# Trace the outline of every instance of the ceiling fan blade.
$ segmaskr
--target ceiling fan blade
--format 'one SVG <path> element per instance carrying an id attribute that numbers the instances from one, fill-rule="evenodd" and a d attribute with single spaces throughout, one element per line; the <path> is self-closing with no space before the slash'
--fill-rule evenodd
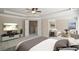
<path id="1" fill-rule="evenodd" d="M 39 9 L 37 8 L 32 8 L 32 11 L 37 11 Z"/>
<path id="2" fill-rule="evenodd" d="M 34 9 L 36 8 L 32 8 L 32 11 L 36 10 Z"/>
<path id="3" fill-rule="evenodd" d="M 38 8 L 34 8 L 37 10 L 38 10 Z"/>
<path id="4" fill-rule="evenodd" d="M 42 12 L 40 11 L 35 11 L 38 12 Z"/>
<path id="5" fill-rule="evenodd" d="M 30 8 L 26 8 L 26 10 L 30 10 Z"/>
<path id="6" fill-rule="evenodd" d="M 34 14 L 39 13 L 41 13 L 40 9 L 39 11 L 38 8 L 27 8 L 25 9 L 29 11 L 26 13 L 32 13 L 32 11 L 36 11 L 35 12 Z"/>

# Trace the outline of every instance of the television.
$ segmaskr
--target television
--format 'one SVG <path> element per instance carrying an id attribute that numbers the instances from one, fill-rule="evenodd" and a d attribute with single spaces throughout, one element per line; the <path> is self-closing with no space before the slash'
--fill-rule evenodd
<path id="1" fill-rule="evenodd" d="M 16 23 L 4 23 L 3 26 L 3 31 L 13 31 L 18 30 L 18 24 Z"/>

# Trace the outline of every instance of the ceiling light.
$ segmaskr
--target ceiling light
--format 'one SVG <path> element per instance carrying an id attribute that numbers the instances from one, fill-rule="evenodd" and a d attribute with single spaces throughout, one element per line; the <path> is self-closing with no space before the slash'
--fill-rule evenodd
<path id="1" fill-rule="evenodd" d="M 33 14 L 37 12 L 36 11 L 32 11 Z"/>

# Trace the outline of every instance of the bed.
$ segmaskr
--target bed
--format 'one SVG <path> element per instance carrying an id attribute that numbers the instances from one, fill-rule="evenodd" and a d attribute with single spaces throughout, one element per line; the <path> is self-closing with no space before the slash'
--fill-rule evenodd
<path id="1" fill-rule="evenodd" d="M 16 50 L 17 51 L 58 51 L 58 48 L 68 47 L 69 43 L 69 41 L 65 39 L 64 40 L 62 39 L 53 38 L 41 37 L 37 37 L 39 38 L 35 38 L 31 40 L 21 42 L 17 45 Z"/>

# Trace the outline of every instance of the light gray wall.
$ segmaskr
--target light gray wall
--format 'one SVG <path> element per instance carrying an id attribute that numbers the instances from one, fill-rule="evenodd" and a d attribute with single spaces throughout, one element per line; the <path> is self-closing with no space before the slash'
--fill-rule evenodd
<path id="1" fill-rule="evenodd" d="M 48 14 L 43 16 L 42 19 L 42 32 L 43 36 L 44 36 L 48 37 L 49 35 L 48 29 L 49 31 L 48 24 L 48 20 L 52 20 L 55 19 L 56 21 L 56 27 L 59 31 L 63 31 L 63 30 L 68 28 L 68 24 L 69 20 L 73 19 L 76 15 L 75 11 L 73 10 L 69 10 L 71 11 L 67 11 L 56 13 L 55 14 L 52 12 Z"/>
<path id="2" fill-rule="evenodd" d="M 58 19 L 60 20 L 56 20 L 56 27 L 59 31 L 63 31 L 64 29 L 68 29 L 68 25 L 69 21 L 70 20 L 72 19 Z"/>
<path id="3" fill-rule="evenodd" d="M 68 29 L 68 26 L 69 20 L 72 20 L 70 19 L 58 19 L 54 22 L 56 22 L 56 26 L 57 30 L 62 31 L 65 29 Z M 46 19 L 44 20 L 42 20 L 42 35 L 48 37 L 49 37 L 49 29 L 48 20 Z"/>
<path id="4" fill-rule="evenodd" d="M 42 34 L 43 36 L 48 37 L 49 36 L 48 29 L 48 20 L 47 19 L 43 19 L 42 22 Z"/>

